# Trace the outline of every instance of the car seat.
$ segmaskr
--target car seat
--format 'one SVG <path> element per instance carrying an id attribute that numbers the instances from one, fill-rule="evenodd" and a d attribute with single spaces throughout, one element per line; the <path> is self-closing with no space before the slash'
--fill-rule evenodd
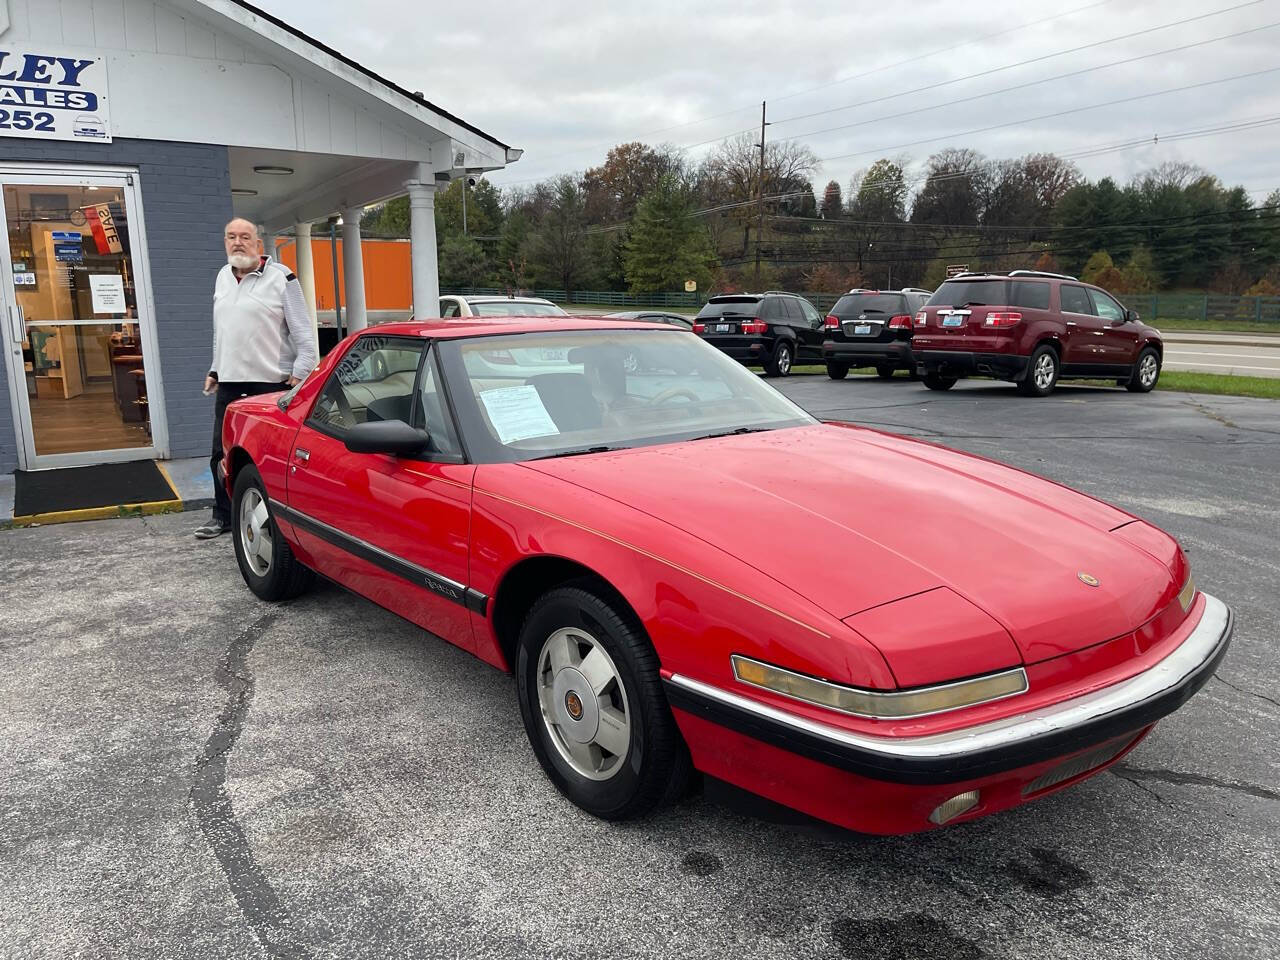
<path id="1" fill-rule="evenodd" d="M 567 372 L 542 374 L 528 378 L 527 383 L 535 387 L 542 402 L 551 418 L 561 432 L 568 432 L 596 428 L 602 426 L 602 410 L 584 374 Z"/>

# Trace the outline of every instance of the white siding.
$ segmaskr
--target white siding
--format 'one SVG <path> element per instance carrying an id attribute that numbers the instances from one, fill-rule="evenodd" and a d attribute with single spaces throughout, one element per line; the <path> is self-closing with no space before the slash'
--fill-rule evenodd
<path id="1" fill-rule="evenodd" d="M 161 0 L 7 0 L 12 14 L 6 42 L 31 42 L 78 51 L 101 50 L 108 58 L 113 134 L 118 137 L 185 140 L 389 159 L 429 160 L 436 132 L 376 101 L 376 84 L 361 77 L 354 87 L 339 79 L 324 79 L 268 42 L 239 32 L 240 27 L 216 28 L 186 8 Z M 229 106 L 248 102 L 257 105 L 252 112 Z"/>

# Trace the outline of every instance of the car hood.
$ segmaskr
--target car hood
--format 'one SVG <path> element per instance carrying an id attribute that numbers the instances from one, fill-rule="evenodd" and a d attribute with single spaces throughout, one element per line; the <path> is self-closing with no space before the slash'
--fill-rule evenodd
<path id="1" fill-rule="evenodd" d="M 745 562 L 842 619 L 898 599 L 945 587 L 981 608 L 1008 631 L 1027 664 L 1064 654 L 1131 632 L 1155 614 L 1157 601 L 1167 595 L 1172 572 L 1152 555 L 1108 531 L 1133 519 L 1129 514 L 1046 480 L 978 457 L 875 431 L 829 423 L 769 432 L 529 463 L 525 466 L 614 499 L 690 533 Z"/>

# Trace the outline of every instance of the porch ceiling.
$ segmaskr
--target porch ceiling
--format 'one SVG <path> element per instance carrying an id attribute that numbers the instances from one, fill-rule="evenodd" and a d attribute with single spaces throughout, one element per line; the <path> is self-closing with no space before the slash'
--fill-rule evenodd
<path id="1" fill-rule="evenodd" d="M 233 208 L 236 214 L 273 230 L 283 229 L 295 223 L 321 221 L 351 205 L 366 206 L 404 193 L 404 181 L 421 178 L 431 183 L 434 176 L 425 165 L 409 161 L 385 160 L 233 146 L 228 150 L 232 191 L 254 190 L 256 195 L 244 195 L 233 192 Z M 284 175 L 256 172 L 254 167 L 286 167 L 294 172 Z"/>

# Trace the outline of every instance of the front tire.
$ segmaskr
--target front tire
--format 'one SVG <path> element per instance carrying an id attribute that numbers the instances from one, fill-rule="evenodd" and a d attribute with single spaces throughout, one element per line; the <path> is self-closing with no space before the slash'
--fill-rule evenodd
<path id="1" fill-rule="evenodd" d="M 521 715 L 534 753 L 552 783 L 575 805 L 604 820 L 621 820 L 641 816 L 682 790 L 691 769 L 687 750 L 679 734 L 662 689 L 657 655 L 631 612 L 577 585 L 554 589 L 533 604 L 520 633 L 515 668 Z"/>
<path id="2" fill-rule="evenodd" d="M 828 361 L 826 364 L 826 371 L 829 378 L 833 380 L 842 380 L 846 378 L 850 369 L 849 364 L 845 363 Z"/>
<path id="3" fill-rule="evenodd" d="M 792 346 L 788 341 L 779 340 L 771 357 L 764 362 L 764 370 L 771 376 L 788 376 L 793 365 L 794 357 Z"/>
<path id="4" fill-rule="evenodd" d="M 1155 387 L 1160 375 L 1161 369 L 1159 354 L 1152 347 L 1146 347 L 1140 353 L 1134 367 L 1133 373 L 1125 385 L 1130 392 L 1149 392 Z"/>
<path id="5" fill-rule="evenodd" d="M 1027 371 L 1023 380 L 1017 381 L 1017 388 L 1023 396 L 1044 397 L 1052 393 L 1057 382 L 1059 371 L 1059 362 L 1056 350 L 1047 344 L 1041 344 L 1033 352 L 1029 360 Z"/>
<path id="6" fill-rule="evenodd" d="M 238 566 L 246 584 L 255 595 L 265 601 L 280 601 L 296 597 L 311 587 L 314 581 L 314 573 L 298 561 L 274 521 L 266 488 L 256 467 L 250 465 L 241 469 L 235 480 L 232 499 L 232 534 Z"/>

